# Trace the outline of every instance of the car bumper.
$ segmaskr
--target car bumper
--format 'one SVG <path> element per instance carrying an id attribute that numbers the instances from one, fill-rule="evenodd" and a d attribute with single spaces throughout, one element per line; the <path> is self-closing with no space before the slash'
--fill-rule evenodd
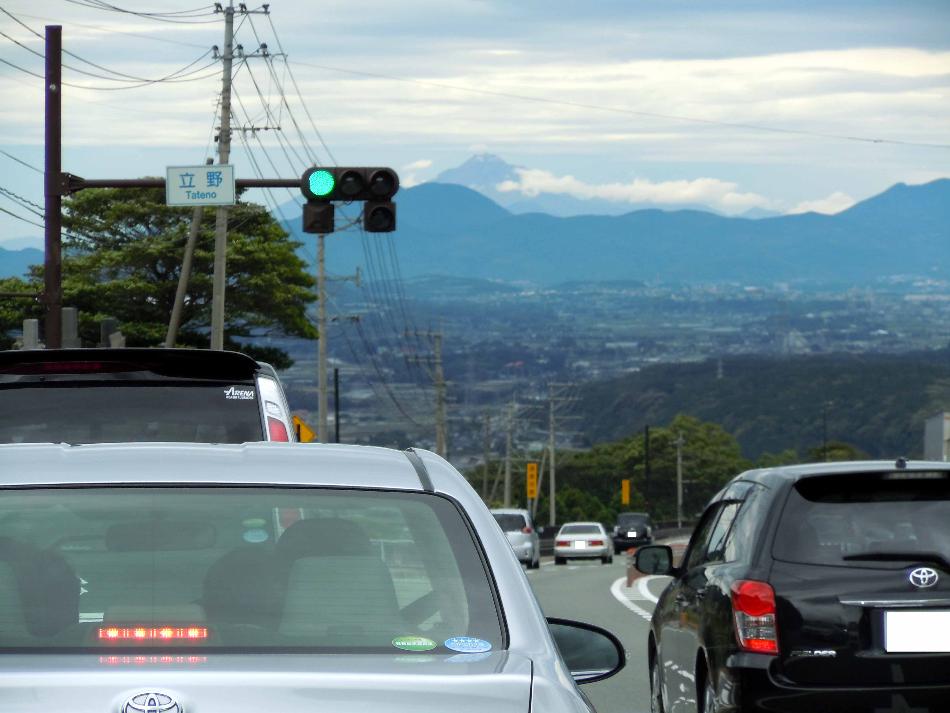
<path id="1" fill-rule="evenodd" d="M 632 538 L 622 537 L 614 537 L 614 543 L 616 548 L 621 549 L 626 549 L 632 547 L 637 547 L 645 545 L 652 544 L 654 538 L 647 536 L 643 537 Z"/>
<path id="2" fill-rule="evenodd" d="M 513 545 L 512 548 L 521 563 L 533 562 L 535 558 L 535 554 L 533 545 L 529 543 L 521 545 Z"/>
<path id="3" fill-rule="evenodd" d="M 580 549 L 572 547 L 555 547 L 554 551 L 555 557 L 574 558 L 598 558 L 611 555 L 612 553 L 610 546 L 604 546 L 600 547 L 593 547 Z"/>
<path id="4" fill-rule="evenodd" d="M 948 710 L 950 698 L 950 683 L 925 686 L 875 686 L 873 681 L 868 681 L 868 686 L 804 686 L 795 684 L 774 675 L 771 670 L 772 657 L 753 654 L 738 654 L 729 657 L 726 667 L 721 669 L 716 688 L 723 713 L 742 710 L 752 713 L 801 713 L 806 710 L 815 713 L 894 713 L 912 711 L 916 713 L 941 713 Z"/>

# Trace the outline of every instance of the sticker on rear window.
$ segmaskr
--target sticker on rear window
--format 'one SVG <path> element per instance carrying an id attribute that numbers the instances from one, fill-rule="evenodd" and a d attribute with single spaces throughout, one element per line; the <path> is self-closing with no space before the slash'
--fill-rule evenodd
<path id="1" fill-rule="evenodd" d="M 482 653 L 490 651 L 493 645 L 489 642 L 478 638 L 464 637 L 455 637 L 448 639 L 444 642 L 444 646 L 450 650 L 462 653 Z"/>
<path id="2" fill-rule="evenodd" d="M 253 388 L 238 386 L 232 386 L 224 390 L 224 395 L 227 400 L 255 400 L 255 392 Z"/>
<path id="3" fill-rule="evenodd" d="M 256 544 L 266 542 L 269 538 L 269 534 L 264 529 L 251 529 L 243 532 L 243 538 L 246 542 Z"/>
<path id="4" fill-rule="evenodd" d="M 392 639 L 392 645 L 397 648 L 408 651 L 428 651 L 434 649 L 437 645 L 435 641 L 421 636 L 405 636 Z"/>

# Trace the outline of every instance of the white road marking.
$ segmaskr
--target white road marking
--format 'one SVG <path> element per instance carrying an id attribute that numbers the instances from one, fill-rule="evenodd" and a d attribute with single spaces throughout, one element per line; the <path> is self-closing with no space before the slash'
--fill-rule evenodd
<path id="1" fill-rule="evenodd" d="M 651 621 L 652 614 L 631 601 L 622 590 L 625 586 L 626 582 L 626 577 L 622 577 L 614 581 L 610 589 L 612 595 L 624 606 L 647 621 Z"/>
<path id="2" fill-rule="evenodd" d="M 658 601 L 658 596 L 653 595 L 648 586 L 648 582 L 661 578 L 661 575 L 648 575 L 637 580 L 637 590 L 644 598 L 656 604 Z"/>

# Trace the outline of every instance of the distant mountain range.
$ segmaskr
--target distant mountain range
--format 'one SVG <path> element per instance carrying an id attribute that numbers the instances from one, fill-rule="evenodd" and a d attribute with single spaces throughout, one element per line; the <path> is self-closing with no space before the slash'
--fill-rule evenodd
<path id="1" fill-rule="evenodd" d="M 390 236 L 337 233 L 328 240 L 328 270 L 343 274 L 350 273 L 390 239 L 404 278 L 435 274 L 551 285 L 571 281 L 627 280 L 748 283 L 815 281 L 852 285 L 898 274 L 950 278 L 950 178 L 921 185 L 899 184 L 834 216 L 811 213 L 750 220 L 691 210 L 674 211 L 642 210 L 618 216 L 590 215 L 563 218 L 539 213 L 515 214 L 478 192 L 460 185 L 427 183 L 397 193 L 398 231 Z M 299 219 L 292 219 L 288 227 L 313 255 L 313 236 L 300 233 Z M 297 216 L 300 209 L 288 204 L 285 214 Z"/>
<path id="2" fill-rule="evenodd" d="M 810 213 L 749 220 L 694 210 L 640 210 L 618 215 L 588 215 L 560 217 L 542 213 L 516 214 L 473 189 L 454 184 L 425 183 L 396 194 L 398 231 L 388 235 L 360 235 L 351 231 L 333 234 L 327 242 L 328 271 L 347 275 L 370 260 L 398 258 L 402 278 L 439 275 L 550 285 L 573 281 L 633 280 L 689 283 L 732 282 L 751 284 L 806 281 L 858 285 L 895 274 L 950 279 L 950 178 L 921 185 L 899 184 L 836 215 Z M 43 252 L 35 249 L 0 250 L 0 276 L 23 275 L 31 264 L 42 264 Z M 300 253 L 312 261 L 314 236 L 301 233 L 298 206 L 286 203 L 284 213 L 290 217 L 287 229 L 307 248 Z"/>
<path id="3" fill-rule="evenodd" d="M 582 215 L 620 215 L 637 210 L 655 209 L 667 211 L 689 209 L 718 213 L 705 204 L 691 203 L 669 204 L 632 203 L 599 199 L 582 199 L 566 194 L 543 193 L 531 198 L 515 191 L 501 191 L 496 187 L 506 181 L 519 182 L 519 171 L 525 167 L 509 164 L 494 154 L 482 153 L 473 156 L 459 166 L 441 172 L 433 182 L 461 185 L 479 192 L 513 213 L 543 213 L 560 217 L 568 217 Z M 742 217 L 756 218 L 777 214 L 754 208 Z"/>

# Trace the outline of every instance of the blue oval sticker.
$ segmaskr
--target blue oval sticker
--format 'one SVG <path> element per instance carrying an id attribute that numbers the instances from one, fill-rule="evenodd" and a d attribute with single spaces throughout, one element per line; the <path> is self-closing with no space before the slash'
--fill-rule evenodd
<path id="1" fill-rule="evenodd" d="M 489 642 L 478 638 L 470 637 L 454 637 L 448 639 L 444 642 L 444 646 L 450 650 L 462 653 L 482 653 L 490 651 L 493 645 Z"/>

